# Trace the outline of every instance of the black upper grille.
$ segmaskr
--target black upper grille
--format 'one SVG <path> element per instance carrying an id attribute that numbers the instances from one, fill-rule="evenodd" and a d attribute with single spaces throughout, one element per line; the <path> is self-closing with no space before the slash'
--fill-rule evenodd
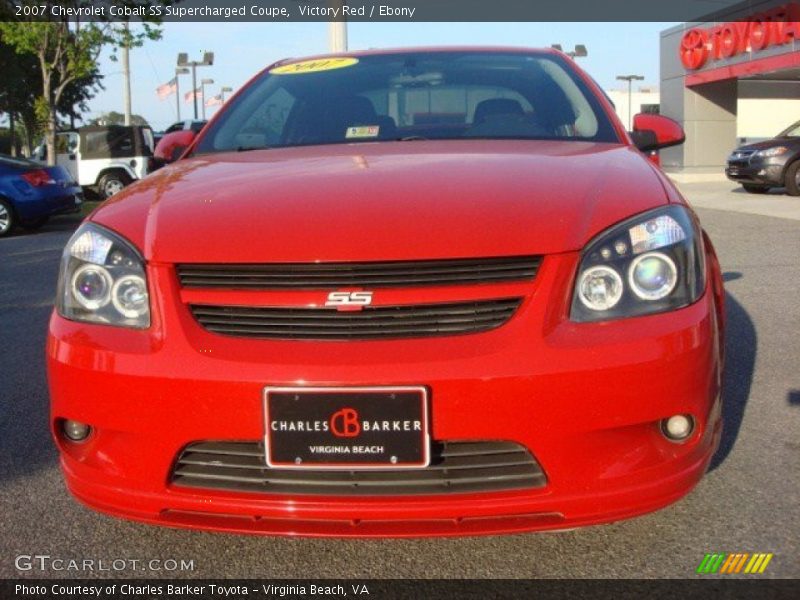
<path id="1" fill-rule="evenodd" d="M 474 333 L 490 330 L 499 327 L 511 317 L 521 303 L 521 298 L 511 298 L 469 302 L 430 304 L 426 305 L 368 306 L 359 311 L 338 311 L 334 308 L 296 308 L 200 305 L 191 305 L 191 310 L 196 320 L 209 331 L 232 336 L 260 338 L 333 340 L 417 337 Z"/>
<path id="2" fill-rule="evenodd" d="M 437 494 L 485 491 L 498 491 L 541 487 L 546 485 L 546 477 L 537 461 L 523 446 L 512 442 L 498 441 L 434 442 L 430 466 L 423 469 L 396 469 L 360 471 L 346 470 L 315 470 L 273 469 L 266 466 L 263 443 L 257 442 L 202 442 L 191 444 L 180 454 L 172 474 L 172 484 L 182 486 L 280 494 L 370 495 Z"/>
<path id="3" fill-rule="evenodd" d="M 540 256 L 519 256 L 513 257 L 442 260 L 375 262 L 240 264 L 177 264 L 177 270 L 182 286 L 197 288 L 257 289 L 337 289 L 349 287 L 400 287 L 490 283 L 533 279 L 541 262 Z"/>

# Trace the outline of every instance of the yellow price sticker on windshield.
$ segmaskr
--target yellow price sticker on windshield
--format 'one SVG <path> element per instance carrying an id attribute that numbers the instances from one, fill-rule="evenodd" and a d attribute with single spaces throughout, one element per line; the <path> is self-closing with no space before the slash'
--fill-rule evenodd
<path id="1" fill-rule="evenodd" d="M 274 68 L 269 71 L 270 74 L 299 74 L 319 72 L 347 67 L 357 64 L 359 62 L 357 58 L 351 57 L 335 57 L 329 58 L 307 60 L 280 66 Z"/>

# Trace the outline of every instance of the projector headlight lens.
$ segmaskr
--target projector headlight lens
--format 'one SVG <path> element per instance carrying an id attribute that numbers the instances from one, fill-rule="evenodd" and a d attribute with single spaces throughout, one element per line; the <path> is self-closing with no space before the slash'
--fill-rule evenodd
<path id="1" fill-rule="evenodd" d="M 145 314 L 148 310 L 148 299 L 146 283 L 143 278 L 137 275 L 126 275 L 116 281 L 113 287 L 112 300 L 114 307 L 124 316 L 130 319 L 136 319 Z"/>
<path id="2" fill-rule="evenodd" d="M 629 268 L 629 285 L 634 294 L 642 300 L 658 300 L 665 297 L 674 289 L 677 282 L 677 267 L 671 258 L 661 252 L 654 252 L 640 256 L 633 260 Z"/>
<path id="3" fill-rule="evenodd" d="M 579 282 L 579 297 L 582 303 L 588 308 L 595 311 L 607 310 L 614 307 L 619 302 L 623 292 L 623 283 L 619 274 L 613 269 L 602 266 L 596 266 L 584 271 Z"/>
<path id="4" fill-rule="evenodd" d="M 72 277 L 71 292 L 73 297 L 80 305 L 89 310 L 97 310 L 108 304 L 113 283 L 110 275 L 106 269 L 99 265 L 85 264 L 77 269 Z"/>

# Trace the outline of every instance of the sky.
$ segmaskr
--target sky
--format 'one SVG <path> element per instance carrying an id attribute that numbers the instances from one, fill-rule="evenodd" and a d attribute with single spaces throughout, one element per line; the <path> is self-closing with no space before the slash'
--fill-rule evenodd
<path id="1" fill-rule="evenodd" d="M 229 86 L 235 90 L 249 80 L 255 73 L 276 60 L 289 57 L 299 57 L 327 52 L 327 23 L 185 23 L 165 23 L 162 27 L 162 39 L 132 50 L 130 57 L 133 113 L 142 115 L 155 130 L 162 130 L 177 120 L 175 96 L 159 101 L 155 89 L 173 77 L 178 52 L 187 52 L 191 60 L 201 60 L 203 51 L 214 51 L 215 65 L 197 69 L 197 79 L 210 78 L 216 82 L 205 89 L 207 97 L 217 94 L 221 86 Z M 636 74 L 645 76 L 642 86 L 657 86 L 659 82 L 659 32 L 676 23 L 372 23 L 348 23 L 349 50 L 430 45 L 499 45 L 545 47 L 558 42 L 567 51 L 579 42 L 587 46 L 588 56 L 577 60 L 605 89 L 621 88 L 622 83 L 615 80 L 616 75 Z M 120 63 L 111 61 L 107 54 L 102 57 L 100 66 L 106 89 L 89 102 L 90 113 L 84 115 L 85 121 L 110 111 L 122 112 L 123 87 Z M 192 104 L 181 99 L 181 119 L 192 118 Z M 180 78 L 181 94 L 191 89 L 191 75 Z M 210 117 L 217 108 L 206 108 L 206 116 Z"/>

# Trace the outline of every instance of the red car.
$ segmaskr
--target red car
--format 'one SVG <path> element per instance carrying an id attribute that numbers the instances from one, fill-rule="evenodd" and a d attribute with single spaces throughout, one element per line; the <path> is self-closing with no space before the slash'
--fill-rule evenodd
<path id="1" fill-rule="evenodd" d="M 279 62 L 263 70 L 233 98 L 194 140 L 193 132 L 174 132 L 166 157 L 182 152 L 181 159 L 116 195 L 81 226 L 65 248 L 47 348 L 53 431 L 68 488 L 80 501 L 100 511 L 153 524 L 250 533 L 349 536 L 403 536 L 481 534 L 569 528 L 619 520 L 662 508 L 687 494 L 703 475 L 720 439 L 723 344 L 723 286 L 715 253 L 697 218 L 669 180 L 643 153 L 683 141 L 681 128 L 662 116 L 638 115 L 634 132 L 628 135 L 601 91 L 567 56 L 553 50 L 452 48 L 366 52 Z"/>

